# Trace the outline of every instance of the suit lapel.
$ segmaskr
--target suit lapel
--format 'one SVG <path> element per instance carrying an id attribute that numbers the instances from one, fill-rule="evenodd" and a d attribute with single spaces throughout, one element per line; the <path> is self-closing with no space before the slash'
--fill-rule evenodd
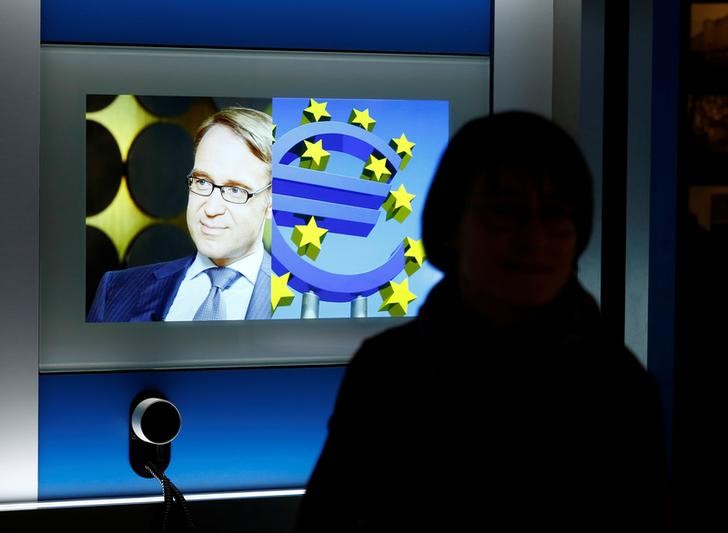
<path id="1" fill-rule="evenodd" d="M 169 310 L 184 277 L 185 272 L 194 259 L 193 256 L 161 264 L 151 272 L 151 278 L 141 292 L 134 308 L 131 321 L 162 321 Z"/>
<path id="2" fill-rule="evenodd" d="M 272 315 L 270 297 L 271 256 L 266 252 L 264 255 L 256 280 L 246 314 L 244 319 L 270 319 Z"/>

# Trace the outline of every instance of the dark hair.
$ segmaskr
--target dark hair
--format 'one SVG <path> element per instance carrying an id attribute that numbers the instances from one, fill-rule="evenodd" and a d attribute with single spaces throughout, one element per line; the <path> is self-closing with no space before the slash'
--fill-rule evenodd
<path id="1" fill-rule="evenodd" d="M 441 159 L 425 203 L 422 220 L 423 243 L 430 263 L 446 273 L 455 270 L 457 257 L 453 248 L 453 238 L 465 209 L 467 197 L 476 178 L 492 184 L 505 172 L 512 171 L 532 177 L 537 184 L 547 178 L 552 181 L 557 195 L 572 208 L 577 235 L 576 247 L 577 257 L 584 251 L 591 233 L 593 206 L 591 173 L 579 147 L 565 131 L 549 120 L 533 113 L 523 112 L 503 112 L 476 119 L 463 126 L 451 140 Z"/>

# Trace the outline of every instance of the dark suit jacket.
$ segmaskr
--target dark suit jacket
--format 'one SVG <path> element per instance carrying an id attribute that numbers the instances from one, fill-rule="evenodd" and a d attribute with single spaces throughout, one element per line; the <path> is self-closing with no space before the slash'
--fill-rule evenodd
<path id="1" fill-rule="evenodd" d="M 192 263 L 195 256 L 177 260 L 131 268 L 119 271 L 106 272 L 100 281 L 95 298 L 87 317 L 87 322 L 117 322 L 160 321 L 164 319 L 174 300 L 187 269 Z M 260 319 L 271 318 L 270 290 L 271 256 L 266 252 L 263 259 L 246 314 L 245 319 Z"/>

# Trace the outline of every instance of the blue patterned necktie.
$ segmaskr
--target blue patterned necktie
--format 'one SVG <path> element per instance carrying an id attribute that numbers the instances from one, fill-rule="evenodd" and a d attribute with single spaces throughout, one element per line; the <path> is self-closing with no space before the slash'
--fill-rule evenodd
<path id="1" fill-rule="evenodd" d="M 231 286 L 242 274 L 232 269 L 223 267 L 205 269 L 205 272 L 211 280 L 211 288 L 206 298 L 195 313 L 193 320 L 197 321 L 224 320 L 226 316 L 224 303 L 221 296 L 222 292 Z"/>

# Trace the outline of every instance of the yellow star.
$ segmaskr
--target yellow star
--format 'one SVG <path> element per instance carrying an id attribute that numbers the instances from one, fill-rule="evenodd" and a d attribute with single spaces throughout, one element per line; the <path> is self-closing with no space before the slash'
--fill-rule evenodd
<path id="1" fill-rule="evenodd" d="M 369 109 L 367 108 L 362 111 L 356 110 L 358 109 L 353 109 L 348 119 L 348 121 L 350 124 L 358 126 L 370 132 L 373 130 L 376 123 L 376 120 L 372 118 L 369 114 Z"/>
<path id="2" fill-rule="evenodd" d="M 416 240 L 406 236 L 404 243 L 405 243 L 405 270 L 410 276 L 420 268 L 424 263 L 426 256 L 422 242 L 422 240 Z"/>
<path id="3" fill-rule="evenodd" d="M 382 297 L 383 301 L 379 311 L 388 311 L 391 316 L 403 316 L 407 314 L 409 303 L 416 299 L 415 295 L 409 291 L 408 278 L 405 278 L 400 284 L 393 281 L 389 282 L 380 289 L 380 294 Z"/>
<path id="4" fill-rule="evenodd" d="M 300 167 L 307 168 L 314 170 L 325 170 L 329 160 L 330 153 L 323 148 L 321 139 L 314 143 L 304 140 L 305 149 L 301 155 Z"/>
<path id="5" fill-rule="evenodd" d="M 366 179 L 383 182 L 386 182 L 393 175 L 386 165 L 387 161 L 386 157 L 378 158 L 371 154 L 368 159 L 363 171 L 361 178 Z"/>
<path id="6" fill-rule="evenodd" d="M 312 215 L 306 225 L 295 225 L 291 239 L 298 247 L 298 255 L 306 255 L 315 261 L 321 249 L 321 244 L 328 230 L 323 228 L 319 228 L 316 223 L 315 219 Z"/>
<path id="7" fill-rule="evenodd" d="M 387 213 L 387 220 L 394 218 L 401 223 L 412 213 L 411 201 L 415 198 L 416 195 L 408 193 L 403 185 L 400 185 L 399 189 L 391 191 L 382 206 Z"/>
<path id="8" fill-rule="evenodd" d="M 301 124 L 304 124 L 312 122 L 326 121 L 331 120 L 331 115 L 326 110 L 327 102 L 318 102 L 312 98 L 309 101 L 309 107 L 304 109 Z"/>
<path id="9" fill-rule="evenodd" d="M 392 138 L 389 143 L 389 144 L 402 159 L 399 169 L 401 170 L 405 168 L 407 164 L 412 158 L 412 150 L 416 144 L 408 140 L 403 132 L 399 138 Z"/>
<path id="10" fill-rule="evenodd" d="M 271 273 L 271 305 L 273 313 L 280 306 L 288 306 L 293 302 L 294 294 L 288 286 L 288 281 L 290 277 L 290 272 L 288 272 L 279 277 L 273 273 Z"/>

